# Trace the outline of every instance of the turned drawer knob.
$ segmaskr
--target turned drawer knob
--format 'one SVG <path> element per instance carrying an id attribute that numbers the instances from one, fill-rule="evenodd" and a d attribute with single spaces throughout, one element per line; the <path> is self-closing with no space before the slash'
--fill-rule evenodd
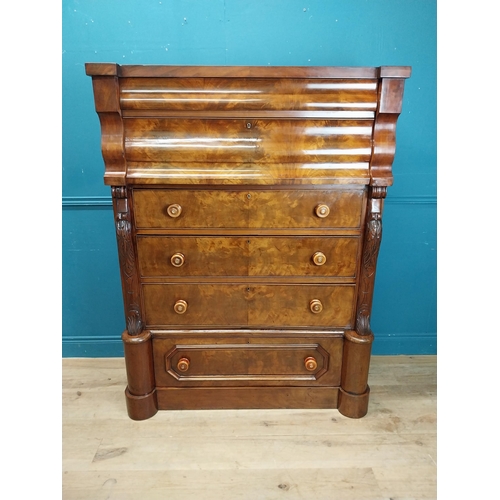
<path id="1" fill-rule="evenodd" d="M 315 265 L 320 266 L 324 265 L 326 262 L 326 257 L 324 254 L 324 253 L 318 251 L 313 254 L 312 258 Z"/>
<path id="2" fill-rule="evenodd" d="M 330 211 L 329 207 L 327 205 L 323 204 L 320 204 L 316 206 L 315 211 L 316 215 L 320 218 L 325 218 L 329 215 Z"/>
<path id="3" fill-rule="evenodd" d="M 318 299 L 312 299 L 310 302 L 310 308 L 311 312 L 316 314 L 319 313 L 323 310 L 323 306 L 320 300 Z"/>
<path id="4" fill-rule="evenodd" d="M 313 371 L 317 369 L 317 362 L 315 358 L 313 357 L 307 357 L 304 361 L 305 368 L 309 371 Z"/>
<path id="5" fill-rule="evenodd" d="M 182 211 L 182 209 L 180 205 L 178 204 L 172 204 L 167 207 L 167 212 L 170 217 L 175 218 L 179 217 Z"/>
<path id="6" fill-rule="evenodd" d="M 190 360 L 188 358 L 182 357 L 184 358 L 180 358 L 177 364 L 177 369 L 182 372 L 186 372 L 189 368 L 190 364 Z"/>
<path id="7" fill-rule="evenodd" d="M 183 314 L 186 312 L 188 305 L 186 301 L 182 300 L 177 300 L 174 305 L 174 311 L 179 314 Z"/>
<path id="8" fill-rule="evenodd" d="M 171 258 L 171 264 L 175 267 L 180 267 L 184 264 L 185 260 L 185 256 L 181 253 L 175 253 Z"/>

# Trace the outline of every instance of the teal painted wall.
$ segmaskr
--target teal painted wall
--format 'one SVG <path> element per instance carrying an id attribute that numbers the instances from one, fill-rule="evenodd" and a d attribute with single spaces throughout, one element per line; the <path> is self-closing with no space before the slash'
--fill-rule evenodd
<path id="1" fill-rule="evenodd" d="M 104 166 L 100 150 L 100 125 L 94 109 L 91 81 L 85 74 L 84 62 L 117 62 L 123 64 L 250 65 L 308 65 L 355 66 L 412 65 L 413 72 L 405 87 L 403 110 L 398 122 L 396 155 L 393 168 L 395 181 L 386 198 L 383 239 L 379 259 L 371 324 L 375 333 L 374 354 L 436 354 L 436 0 L 332 0 L 328 1 L 158 0 L 63 0 L 62 104 L 63 266 L 63 356 L 123 356 L 120 338 L 124 323 L 116 245 L 109 188 L 103 185 Z"/>

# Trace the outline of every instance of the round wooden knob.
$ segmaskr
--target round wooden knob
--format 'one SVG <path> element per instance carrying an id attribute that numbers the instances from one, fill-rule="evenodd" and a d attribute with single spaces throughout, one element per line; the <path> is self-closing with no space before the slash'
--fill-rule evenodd
<path id="1" fill-rule="evenodd" d="M 313 254 L 312 258 L 315 265 L 320 266 L 324 265 L 326 262 L 326 257 L 324 254 L 324 253 L 318 251 Z"/>
<path id="2" fill-rule="evenodd" d="M 311 312 L 316 314 L 320 313 L 323 309 L 323 306 L 320 300 L 318 299 L 312 299 L 310 302 L 310 308 Z"/>
<path id="3" fill-rule="evenodd" d="M 188 358 L 182 357 L 184 358 L 180 358 L 177 364 L 177 369 L 182 372 L 186 372 L 189 368 L 190 364 L 190 360 Z"/>
<path id="4" fill-rule="evenodd" d="M 167 212 L 170 217 L 175 218 L 179 217 L 182 211 L 182 207 L 178 204 L 172 204 L 167 207 Z"/>
<path id="5" fill-rule="evenodd" d="M 186 312 L 188 305 L 186 301 L 182 300 L 177 300 L 174 305 L 174 311 L 178 314 L 183 314 Z"/>
<path id="6" fill-rule="evenodd" d="M 313 357 L 307 357 L 304 361 L 305 368 L 309 371 L 313 371 L 317 369 L 317 362 L 315 358 Z"/>
<path id="7" fill-rule="evenodd" d="M 184 264 L 185 260 L 185 256 L 181 253 L 175 253 L 171 258 L 171 264 L 175 267 L 180 267 Z"/>
<path id="8" fill-rule="evenodd" d="M 320 218 L 325 218 L 329 215 L 330 211 L 329 207 L 327 205 L 323 204 L 320 204 L 316 206 L 315 211 L 316 215 Z"/>

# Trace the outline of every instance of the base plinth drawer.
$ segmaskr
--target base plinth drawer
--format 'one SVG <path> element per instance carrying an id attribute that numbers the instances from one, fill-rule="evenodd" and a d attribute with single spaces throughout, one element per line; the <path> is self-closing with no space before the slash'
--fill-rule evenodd
<path id="1" fill-rule="evenodd" d="M 197 228 L 251 228 L 255 229 L 268 228 L 360 228 L 364 195 L 364 189 L 303 190 L 257 191 L 188 190 L 136 189 L 134 193 L 134 205 L 136 228 L 162 228 L 166 229 Z"/>
<path id="2" fill-rule="evenodd" d="M 191 284 L 165 283 L 163 284 L 143 284 L 143 290 L 147 327 L 190 326 L 208 326 L 301 327 L 351 328 L 355 301 L 355 285 L 271 285 L 249 284 Z"/>
<path id="3" fill-rule="evenodd" d="M 287 385 L 300 386 L 323 385 L 334 386 L 340 384 L 340 373 L 343 337 L 326 335 L 319 337 L 278 337 L 252 336 L 245 338 L 240 335 L 233 337 L 216 337 L 207 332 L 208 336 L 186 337 L 155 338 L 153 342 L 155 377 L 158 386 L 241 386 L 245 385 L 266 386 Z"/>

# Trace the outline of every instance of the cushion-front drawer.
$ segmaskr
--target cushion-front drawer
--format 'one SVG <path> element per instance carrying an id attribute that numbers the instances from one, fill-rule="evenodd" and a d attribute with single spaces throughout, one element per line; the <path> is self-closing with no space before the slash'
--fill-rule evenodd
<path id="1" fill-rule="evenodd" d="M 265 228 L 284 229 L 307 228 L 360 228 L 364 191 L 360 189 L 310 190 L 299 191 L 295 190 L 265 191 L 252 190 L 246 191 L 194 190 L 150 190 L 136 189 L 134 193 L 134 205 L 136 228 L 162 228 L 166 229 L 197 228 L 251 228 L 256 229 Z"/>
<path id="2" fill-rule="evenodd" d="M 302 335 L 298 332 L 293 336 L 288 337 L 255 335 L 251 331 L 247 337 L 238 334 L 231 336 L 206 335 L 200 336 L 184 336 L 177 334 L 171 337 L 154 338 L 153 343 L 155 377 L 157 385 L 165 387 L 200 386 L 274 386 L 278 385 L 307 386 L 319 385 L 340 386 L 340 372 L 343 340 L 341 335 Z"/>
<path id="3" fill-rule="evenodd" d="M 260 164 L 279 165 L 284 163 L 312 165 L 317 164 L 352 165 L 362 164 L 368 167 L 372 152 L 371 143 L 374 122 L 366 120 L 338 120 L 260 119 L 246 120 L 241 118 L 229 119 L 202 118 L 188 119 L 177 117 L 173 119 L 163 119 L 158 117 L 153 119 L 141 118 L 129 118 L 124 120 L 125 132 L 125 155 L 128 162 L 135 162 L 163 164 L 177 164 L 181 162 L 191 165 L 196 164 L 214 166 L 218 163 L 237 165 L 256 163 Z M 373 111 L 357 110 L 367 118 L 373 118 Z"/>
<path id="4" fill-rule="evenodd" d="M 138 236 L 137 241 L 139 268 L 143 277 L 194 276 L 321 276 L 354 278 L 356 273 L 356 261 L 359 241 L 357 237 L 206 237 Z"/>
<path id="5" fill-rule="evenodd" d="M 205 283 L 201 284 L 143 284 L 143 292 L 147 327 L 192 326 L 314 327 L 347 328 L 352 327 L 355 296 L 355 285 L 278 285 Z"/>

